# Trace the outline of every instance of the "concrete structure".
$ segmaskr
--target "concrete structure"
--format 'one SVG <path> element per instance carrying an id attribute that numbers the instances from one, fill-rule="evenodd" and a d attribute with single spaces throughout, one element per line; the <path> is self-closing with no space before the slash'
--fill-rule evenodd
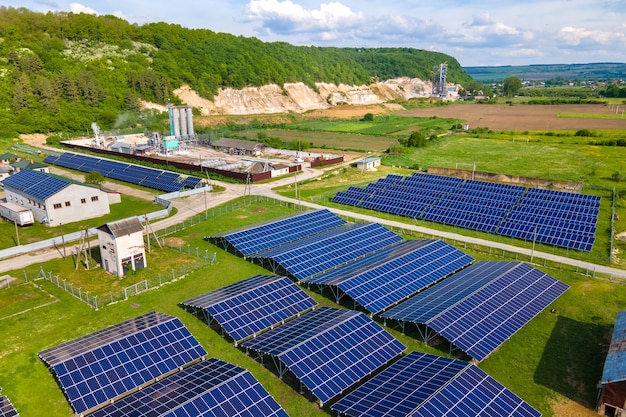
<path id="1" fill-rule="evenodd" d="M 52 226 L 56 226 L 92 218 L 96 218 L 110 213 L 108 195 L 100 189 L 71 182 L 67 180 L 41 172 L 26 169 L 12 175 L 2 181 L 5 191 L 6 201 L 17 204 L 32 211 L 36 221 Z"/>
<path id="2" fill-rule="evenodd" d="M 600 383 L 601 389 L 598 406 L 598 414 L 614 417 L 621 417 L 626 416 L 626 311 L 620 311 L 617 317 L 608 353 L 605 362 L 602 377 Z"/>
<path id="3" fill-rule="evenodd" d="M 229 154 L 240 155 L 250 155 L 257 156 L 261 155 L 263 148 L 265 148 L 265 145 L 261 143 L 242 140 L 225 138 L 222 138 L 210 144 L 215 148 Z"/>
<path id="4" fill-rule="evenodd" d="M 284 164 L 272 164 L 271 167 L 271 172 L 272 178 L 273 178 L 289 174 L 289 166 Z"/>
<path id="5" fill-rule="evenodd" d="M 147 267 L 145 252 L 145 247 L 143 237 L 143 232 L 144 228 L 138 218 L 134 217 L 105 224 L 101 226 L 97 227 L 101 257 L 101 266 L 107 271 L 117 276 L 122 277 L 132 270 L 133 271 Z"/>
<path id="6" fill-rule="evenodd" d="M 376 168 L 377 167 L 381 165 L 381 158 L 377 157 L 369 157 L 360 160 L 356 162 L 357 168 L 363 170 L 375 170 Z"/>
<path id="7" fill-rule="evenodd" d="M 124 154 L 132 154 L 132 144 L 123 142 L 117 142 L 111 146 L 111 151 L 118 152 Z"/>

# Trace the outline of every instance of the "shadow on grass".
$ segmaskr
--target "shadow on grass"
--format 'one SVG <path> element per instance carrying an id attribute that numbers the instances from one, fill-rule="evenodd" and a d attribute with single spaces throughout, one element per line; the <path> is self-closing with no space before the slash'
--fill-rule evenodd
<path id="1" fill-rule="evenodd" d="M 590 408 L 595 408 L 598 391 L 597 387 L 602 375 L 604 363 L 609 346 L 613 327 L 605 324 L 584 323 L 565 317 L 559 316 L 544 350 L 534 376 L 534 381 L 570 399 Z"/>

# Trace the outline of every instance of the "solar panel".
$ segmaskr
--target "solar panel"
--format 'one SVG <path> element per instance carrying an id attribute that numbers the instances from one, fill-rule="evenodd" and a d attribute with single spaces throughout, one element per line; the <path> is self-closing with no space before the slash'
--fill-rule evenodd
<path id="1" fill-rule="evenodd" d="M 338 395 L 357 382 L 399 355 L 406 348 L 377 324 L 361 312 L 322 307 L 243 343 L 243 347 L 276 357 L 323 403 Z"/>
<path id="2" fill-rule="evenodd" d="M 612 336 L 612 338 L 608 353 L 605 362 L 601 382 L 603 384 L 625 381 L 626 377 L 626 311 L 622 311 L 618 313 Z"/>
<path id="3" fill-rule="evenodd" d="M 39 171 L 35 171 L 28 169 L 24 169 L 19 172 L 8 177 L 2 180 L 2 184 L 6 187 L 14 188 L 35 198 L 41 200 L 45 200 L 70 185 L 70 182 L 61 179 Z"/>
<path id="4" fill-rule="evenodd" d="M 520 186 L 444 177 L 418 173 L 402 179 L 388 177 L 368 185 L 365 189 L 353 187 L 336 194 L 332 201 L 398 215 L 514 237 L 567 248 L 589 251 L 593 245 L 600 201 L 600 197 L 549 190 L 529 189 Z M 581 234 L 581 224 L 587 231 Z M 574 213 L 575 219 L 570 218 Z"/>
<path id="5" fill-rule="evenodd" d="M 234 341 L 238 342 L 285 321 L 316 306 L 317 302 L 287 277 L 258 275 L 183 302 L 183 306 L 206 311 L 211 318 L 215 319 Z"/>
<path id="6" fill-rule="evenodd" d="M 225 235 L 209 237 L 205 239 L 218 243 L 222 243 L 224 246 L 231 245 L 244 256 L 248 256 L 257 252 L 303 238 L 347 223 L 345 220 L 325 209 L 315 211 L 307 212 L 276 221 L 251 227 L 244 230 L 229 233 Z"/>
<path id="7" fill-rule="evenodd" d="M 468 416 L 482 416 L 486 417 L 507 416 L 530 417 L 542 415 L 529 405 L 475 366 L 463 361 L 416 352 L 411 352 L 356 389 L 332 405 L 331 409 L 343 415 L 354 417 L 407 416 L 415 417 Z"/>
<path id="8" fill-rule="evenodd" d="M 80 414 L 113 399 L 206 355 L 206 351 L 177 318 L 163 314 L 152 312 L 41 352 L 39 356 L 51 369 L 74 411 Z"/>
<path id="9" fill-rule="evenodd" d="M 351 263 L 330 272 L 330 277 L 322 275 L 320 279 L 316 277 L 306 282 L 326 282 L 330 285 L 335 285 L 353 299 L 372 313 L 377 313 L 401 301 L 466 266 L 472 262 L 473 258 L 442 241 L 434 241 L 405 241 L 357 261 L 359 266 L 355 268 Z M 364 264 L 369 258 L 373 258 L 370 263 Z"/>
<path id="10" fill-rule="evenodd" d="M 411 417 L 439 417 L 443 416 L 456 417 L 474 416 L 479 417 L 507 416 L 514 417 L 538 417 L 542 415 L 531 406 L 492 378 L 479 368 L 472 364 L 467 367 L 460 375 L 445 386 L 424 404 L 419 407 L 414 413 L 410 414 Z"/>
<path id="11" fill-rule="evenodd" d="M 178 416 L 182 417 L 247 416 L 287 417 L 286 413 L 249 371 L 226 362 L 212 358 L 193 365 L 105 407 L 93 413 L 90 417 L 139 417 Z"/>
<path id="12" fill-rule="evenodd" d="M 106 177 L 167 192 L 179 191 L 184 187 L 193 188 L 201 181 L 198 177 L 198 183 L 193 179 L 194 177 L 188 177 L 189 181 L 187 186 L 184 182 L 179 181 L 180 175 L 176 173 L 122 162 L 66 152 L 62 154 L 56 159 L 50 159 L 49 163 L 74 169 L 85 172 L 97 171 Z"/>
<path id="13" fill-rule="evenodd" d="M 275 272 L 280 267 L 299 280 L 305 280 L 317 274 L 338 266 L 402 241 L 401 237 L 378 223 L 361 223 L 344 225 L 322 233 L 281 246 L 257 253 L 253 257 L 269 261 Z"/>
<path id="14" fill-rule="evenodd" d="M 508 271 L 511 266 L 505 262 L 492 262 L 480 261 L 454 274 L 431 288 L 412 297 L 395 307 L 381 314 L 381 317 L 401 321 L 419 323 L 426 323 L 432 319 L 490 282 Z"/>
<path id="15" fill-rule="evenodd" d="M 467 362 L 416 352 L 411 352 L 385 369 L 352 392 L 341 398 L 331 406 L 332 410 L 347 416 L 407 416 L 468 366 Z"/>
<path id="16" fill-rule="evenodd" d="M 19 417 L 19 415 L 11 403 L 9 399 L 5 396 L 0 396 L 0 417 Z"/>
<path id="17" fill-rule="evenodd" d="M 462 272 L 464 279 L 444 280 L 445 287 L 436 286 L 423 292 L 410 301 L 410 306 L 418 306 L 419 312 L 410 312 L 404 303 L 382 315 L 382 317 L 406 321 L 409 316 L 413 322 L 425 324 L 476 359 L 481 361 L 569 288 L 567 285 L 528 265 L 520 262 L 480 262 Z M 468 280 L 472 281 L 474 276 L 477 280 L 469 289 L 465 288 Z M 488 279 L 481 275 L 491 267 Z M 450 293 L 458 295 L 445 297 Z"/>

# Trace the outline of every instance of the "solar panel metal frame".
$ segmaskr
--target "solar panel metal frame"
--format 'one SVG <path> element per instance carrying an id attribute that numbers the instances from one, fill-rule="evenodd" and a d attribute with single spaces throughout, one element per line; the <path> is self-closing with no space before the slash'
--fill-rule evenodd
<path id="1" fill-rule="evenodd" d="M 158 378 L 176 369 L 202 358 L 207 352 L 183 325 L 178 318 L 160 313 L 152 312 L 40 352 L 37 356 L 48 365 L 75 412 L 81 414 Z"/>
<path id="2" fill-rule="evenodd" d="M 275 271 L 279 266 L 300 281 L 351 261 L 365 255 L 371 254 L 388 246 L 398 243 L 404 239 L 378 223 L 357 223 L 344 225 L 325 232 L 278 247 L 256 253 L 253 257 L 262 261 L 272 263 Z"/>
<path id="3" fill-rule="evenodd" d="M 19 414 L 10 401 L 7 396 L 0 396 L 0 417 L 19 417 Z"/>
<path id="4" fill-rule="evenodd" d="M 282 417 L 289 416 L 252 374 L 245 369 L 217 359 L 211 358 L 195 364 L 152 384 L 92 413 L 89 417 L 120 417 L 135 416 L 154 417 L 167 415 L 203 417 L 222 415 Z"/>
<path id="5" fill-rule="evenodd" d="M 399 355 L 406 348 L 376 323 L 362 313 L 350 310 L 322 307 L 243 343 L 245 348 L 275 357 L 288 369 L 323 403 L 335 397 L 363 378 L 381 367 Z"/>
<path id="6" fill-rule="evenodd" d="M 221 235 L 206 238 L 207 240 L 230 245 L 244 256 L 249 256 L 270 248 L 282 245 L 346 224 L 345 220 L 326 209 L 311 211 L 258 225 Z"/>
<path id="7" fill-rule="evenodd" d="M 520 262 L 492 262 L 482 261 L 460 272 L 458 277 L 453 276 L 442 283 L 423 292 L 382 314 L 381 317 L 397 320 L 424 324 L 438 333 L 479 361 L 485 358 L 567 290 L 567 285 L 528 265 Z M 467 281 L 474 273 L 476 279 L 468 285 Z"/>
<path id="8" fill-rule="evenodd" d="M 257 275 L 249 278 L 193 298 L 182 303 L 183 306 L 206 311 L 210 318 L 214 319 L 231 338 L 237 343 L 284 322 L 315 307 L 318 303 L 287 277 L 281 276 Z"/>

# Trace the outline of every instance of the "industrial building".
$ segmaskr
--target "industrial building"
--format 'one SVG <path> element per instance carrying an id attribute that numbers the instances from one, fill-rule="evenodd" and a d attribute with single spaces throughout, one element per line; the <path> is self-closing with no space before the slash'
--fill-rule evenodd
<path id="1" fill-rule="evenodd" d="M 626 311 L 620 311 L 617 317 L 608 353 L 605 362 L 602 377 L 600 383 L 601 390 L 599 398 L 598 412 L 602 415 L 616 417 L 621 417 L 626 416 Z"/>
<path id="2" fill-rule="evenodd" d="M 101 264 L 104 270 L 120 277 L 122 277 L 132 270 L 145 269 L 146 265 L 145 247 L 143 239 L 143 227 L 140 221 L 135 217 L 107 223 L 97 228 L 98 234 L 101 258 Z"/>
<path id="3" fill-rule="evenodd" d="M 31 210 L 36 221 L 51 226 L 56 226 L 102 216 L 110 213 L 108 194 L 98 188 L 71 182 L 61 178 L 37 171 L 26 169 L 5 178 L 2 182 L 5 191 L 6 201 L 17 204 Z"/>

